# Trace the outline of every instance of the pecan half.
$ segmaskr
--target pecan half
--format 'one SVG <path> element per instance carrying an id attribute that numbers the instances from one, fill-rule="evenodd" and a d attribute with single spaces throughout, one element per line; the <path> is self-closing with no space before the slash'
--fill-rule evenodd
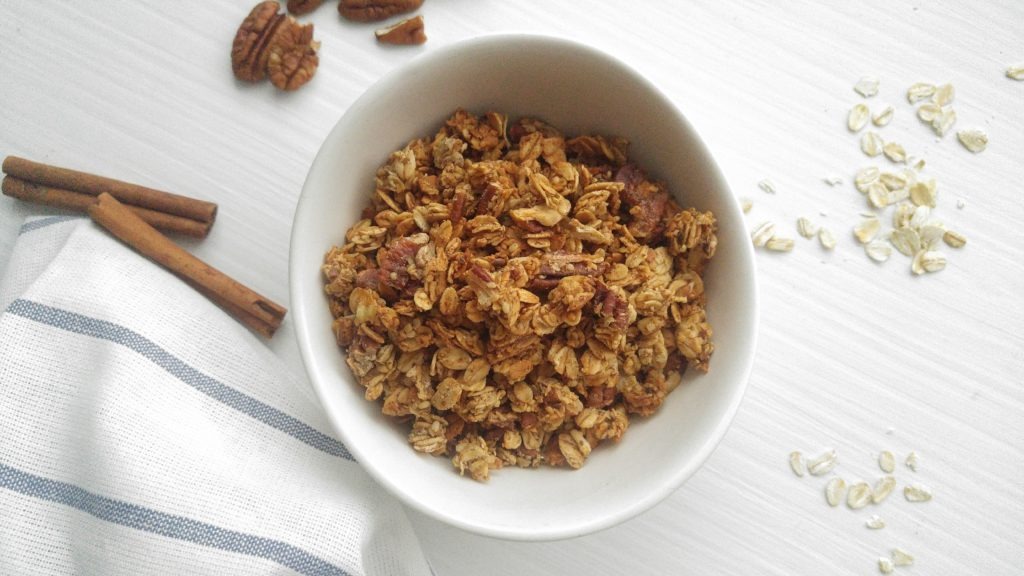
<path id="1" fill-rule="evenodd" d="M 340 14 L 347 19 L 355 21 L 364 22 L 380 21 L 395 15 L 412 11 L 418 9 L 422 4 L 423 0 L 341 0 L 339 6 Z"/>
<path id="2" fill-rule="evenodd" d="M 315 10 L 322 4 L 323 0 L 288 0 L 287 5 L 288 12 L 295 15 L 301 15 L 309 13 Z"/>
<path id="3" fill-rule="evenodd" d="M 399 45 L 415 45 L 425 43 L 427 39 L 424 30 L 423 16 L 419 15 L 412 18 L 403 20 L 391 26 L 379 29 L 375 31 L 375 36 L 379 42 Z"/>
<path id="4" fill-rule="evenodd" d="M 313 24 L 301 25 L 292 17 L 280 12 L 278 1 L 268 0 L 256 5 L 240 25 L 232 45 L 231 57 L 233 73 L 241 80 L 253 82 L 263 80 L 269 74 L 274 85 L 285 90 L 294 90 L 307 82 L 314 74 L 319 62 L 316 52 L 319 44 L 313 40 Z"/>

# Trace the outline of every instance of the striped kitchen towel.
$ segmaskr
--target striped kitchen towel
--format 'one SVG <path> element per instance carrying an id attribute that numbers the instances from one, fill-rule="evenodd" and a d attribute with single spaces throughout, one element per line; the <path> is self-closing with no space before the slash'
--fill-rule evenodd
<path id="1" fill-rule="evenodd" d="M 281 574 L 338 575 L 431 574 L 402 507 L 372 482 L 332 433 L 315 397 L 256 337 L 175 277 L 126 248 L 86 218 L 48 217 L 25 222 L 0 283 L 0 574 L 142 575 L 147 574 Z"/>

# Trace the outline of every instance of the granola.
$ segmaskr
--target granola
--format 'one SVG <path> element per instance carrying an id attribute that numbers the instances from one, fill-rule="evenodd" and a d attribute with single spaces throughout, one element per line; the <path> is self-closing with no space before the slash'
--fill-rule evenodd
<path id="1" fill-rule="evenodd" d="M 457 471 L 483 482 L 498 467 L 581 466 L 599 443 L 620 440 L 633 416 L 654 415 L 687 367 L 705 372 L 714 347 L 705 310 L 704 269 L 716 250 L 716 221 L 712 213 L 678 207 L 665 186 L 628 159 L 626 139 L 598 135 L 566 136 L 544 121 L 489 112 L 480 117 L 458 109 L 432 137 L 417 138 L 391 154 L 377 172 L 372 199 L 341 245 L 327 252 L 322 269 L 337 341 L 367 400 L 380 402 L 383 413 L 409 423 L 409 442 L 416 451 L 450 458 Z"/>

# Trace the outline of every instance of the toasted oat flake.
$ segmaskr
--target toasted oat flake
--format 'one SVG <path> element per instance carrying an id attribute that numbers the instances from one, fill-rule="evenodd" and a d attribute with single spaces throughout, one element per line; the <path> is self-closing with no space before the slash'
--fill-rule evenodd
<path id="1" fill-rule="evenodd" d="M 875 157 L 882 153 L 884 145 L 884 140 L 876 133 L 872 131 L 868 131 L 862 136 L 860 145 L 863 152 L 870 157 Z"/>
<path id="2" fill-rule="evenodd" d="M 933 119 L 931 123 L 933 129 L 938 136 L 942 137 L 950 130 L 957 120 L 956 112 L 951 108 L 943 108 L 938 116 Z"/>
<path id="3" fill-rule="evenodd" d="M 883 152 L 887 158 L 894 162 L 903 163 L 906 161 L 906 152 L 902 145 L 894 142 L 890 142 L 883 145 Z"/>
<path id="4" fill-rule="evenodd" d="M 767 179 L 763 179 L 757 183 L 761 190 L 770 194 L 775 194 L 777 190 L 774 184 L 771 180 Z"/>
<path id="5" fill-rule="evenodd" d="M 854 182 L 857 190 L 866 194 L 870 185 L 878 181 L 880 177 L 880 170 L 876 167 L 866 167 L 859 170 L 855 176 Z"/>
<path id="6" fill-rule="evenodd" d="M 807 465 L 808 470 L 812 475 L 819 476 L 827 473 L 833 469 L 837 462 L 837 452 L 833 449 L 821 454 L 808 462 Z"/>
<path id="7" fill-rule="evenodd" d="M 862 103 L 854 105 L 848 114 L 847 123 L 848 129 L 852 132 L 858 132 L 865 126 L 870 118 L 870 111 L 867 105 Z"/>
<path id="8" fill-rule="evenodd" d="M 789 456 L 789 463 L 792 470 L 796 476 L 801 477 L 805 476 L 806 468 L 803 456 L 800 451 L 792 451 Z"/>
<path id="9" fill-rule="evenodd" d="M 866 244 L 874 239 L 880 229 L 881 223 L 875 216 L 864 219 L 854 227 L 853 231 L 855 236 L 861 244 Z"/>
<path id="10" fill-rule="evenodd" d="M 914 450 L 908 454 L 905 461 L 905 465 L 913 471 L 916 472 L 918 469 L 919 462 L 919 458 L 918 454 Z"/>
<path id="11" fill-rule="evenodd" d="M 817 228 L 807 217 L 800 217 L 797 221 L 797 229 L 799 234 L 805 238 L 813 238 L 817 232 Z"/>
<path id="12" fill-rule="evenodd" d="M 911 566 L 914 562 L 914 557 L 906 551 L 899 548 L 894 548 L 891 553 L 892 561 L 895 566 Z"/>
<path id="13" fill-rule="evenodd" d="M 886 525 L 885 521 L 878 515 L 873 515 L 865 522 L 865 526 L 870 529 L 875 530 L 884 528 Z"/>
<path id="14" fill-rule="evenodd" d="M 938 105 L 929 102 L 922 105 L 918 108 L 917 113 L 920 120 L 930 123 L 938 117 L 942 113 L 942 109 Z"/>
<path id="15" fill-rule="evenodd" d="M 830 507 L 837 507 L 843 500 L 844 494 L 846 490 L 846 483 L 841 477 L 833 477 L 826 485 L 825 490 L 826 500 Z"/>
<path id="16" fill-rule="evenodd" d="M 980 153 L 986 149 L 988 142 L 988 136 L 982 131 L 975 128 L 970 130 L 962 130 L 957 132 L 958 139 L 964 147 L 973 153 Z"/>
<path id="17" fill-rule="evenodd" d="M 896 479 L 892 476 L 885 476 L 877 481 L 874 486 L 872 492 L 872 502 L 878 504 L 885 500 L 892 492 L 896 486 Z"/>
<path id="18" fill-rule="evenodd" d="M 889 244 L 882 240 L 874 240 L 865 245 L 865 253 L 873 260 L 880 263 L 887 261 L 891 255 L 892 250 Z"/>
<path id="19" fill-rule="evenodd" d="M 1007 67 L 1009 68 L 1006 71 L 1006 76 L 1014 80 L 1018 80 L 1019 81 L 1024 80 L 1024 64 Z"/>
<path id="20" fill-rule="evenodd" d="M 930 501 L 932 498 L 932 492 L 928 487 L 920 484 L 914 484 L 904 487 L 904 496 L 907 501 L 916 503 Z"/>
<path id="21" fill-rule="evenodd" d="M 967 243 L 966 237 L 958 232 L 950 230 L 944 232 L 942 237 L 943 241 L 949 246 L 953 248 L 961 248 Z"/>
<path id="22" fill-rule="evenodd" d="M 927 83 L 915 83 L 908 89 L 907 96 L 908 101 L 912 104 L 922 100 L 927 100 L 935 93 L 936 89 L 934 85 Z"/>
<path id="23" fill-rule="evenodd" d="M 854 90 L 863 97 L 868 98 L 875 96 L 878 92 L 879 84 L 880 83 L 879 78 L 867 76 L 861 78 L 854 87 Z"/>
<path id="24" fill-rule="evenodd" d="M 941 107 L 945 106 L 953 102 L 955 95 L 955 90 L 952 84 L 947 83 L 937 87 L 931 98 L 933 103 Z"/>
<path id="25" fill-rule="evenodd" d="M 885 557 L 881 557 L 878 559 L 878 563 L 879 571 L 883 574 L 891 574 L 894 569 L 893 561 L 889 558 Z"/>
<path id="26" fill-rule="evenodd" d="M 884 127 L 890 123 L 894 115 L 894 109 L 892 105 L 888 105 L 872 116 L 872 122 L 875 126 Z"/>
<path id="27" fill-rule="evenodd" d="M 847 496 L 847 506 L 852 509 L 861 509 L 872 501 L 872 488 L 865 482 L 858 482 L 850 486 Z"/>
<path id="28" fill-rule="evenodd" d="M 765 243 L 765 248 L 772 251 L 781 252 L 787 252 L 792 251 L 795 245 L 794 240 L 789 238 L 773 237 Z"/>
<path id="29" fill-rule="evenodd" d="M 773 223 L 769 222 L 764 222 L 752 231 L 752 238 L 753 244 L 757 247 L 764 247 L 767 243 L 774 235 L 775 227 Z"/>
<path id="30" fill-rule="evenodd" d="M 888 473 L 892 473 L 895 468 L 895 457 L 891 451 L 882 451 L 878 457 L 879 466 L 882 471 Z"/>
<path id="31" fill-rule="evenodd" d="M 827 227 L 821 226 L 818 231 L 818 237 L 819 241 L 824 249 L 831 250 L 835 248 L 836 242 L 834 235 Z"/>

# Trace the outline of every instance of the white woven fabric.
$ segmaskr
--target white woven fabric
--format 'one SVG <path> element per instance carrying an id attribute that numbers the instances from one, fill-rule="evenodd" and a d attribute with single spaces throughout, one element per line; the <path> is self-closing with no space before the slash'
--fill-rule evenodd
<path id="1" fill-rule="evenodd" d="M 0 574 L 99 574 L 108 575 L 177 574 L 263 574 L 352 575 L 431 574 L 402 508 L 371 481 L 331 433 L 317 402 L 253 335 L 185 284 L 114 240 L 88 220 L 53 217 L 27 221 L 0 285 Z"/>

